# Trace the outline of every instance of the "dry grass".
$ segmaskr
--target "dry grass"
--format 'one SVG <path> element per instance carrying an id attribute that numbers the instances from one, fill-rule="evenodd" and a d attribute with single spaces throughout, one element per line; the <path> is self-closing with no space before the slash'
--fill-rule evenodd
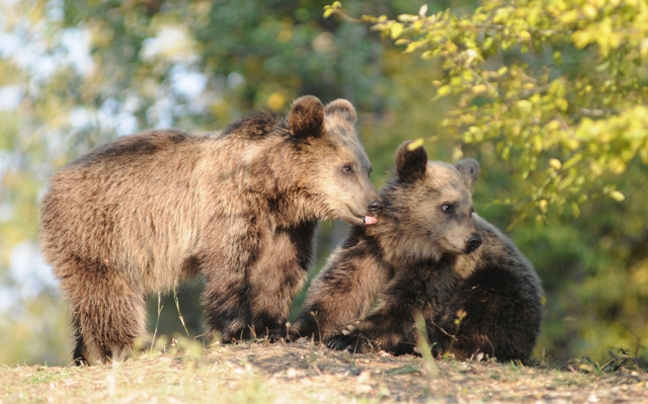
<path id="1" fill-rule="evenodd" d="M 185 348 L 163 354 L 147 353 L 119 364 L 90 367 L 5 366 L 0 368 L 0 404 L 21 403 L 214 403 L 390 403 L 394 402 L 453 403 L 648 403 L 648 375 L 640 369 L 623 368 L 613 373 L 604 373 L 593 368 L 589 374 L 538 367 L 527 368 L 510 364 L 457 362 L 452 360 L 429 361 L 413 356 L 394 357 L 386 354 L 353 355 L 332 351 L 307 341 L 291 344 L 252 343 L 228 346 L 215 346 L 206 351 L 185 342 Z"/>

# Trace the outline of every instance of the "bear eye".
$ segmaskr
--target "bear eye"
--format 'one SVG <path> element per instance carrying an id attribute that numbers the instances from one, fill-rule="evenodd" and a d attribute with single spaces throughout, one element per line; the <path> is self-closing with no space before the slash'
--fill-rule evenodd
<path id="1" fill-rule="evenodd" d="M 441 204 L 441 208 L 444 213 L 452 213 L 454 209 L 454 205 L 452 204 L 446 203 L 442 205 Z"/>
<path id="2" fill-rule="evenodd" d="M 347 164 L 346 164 L 342 167 L 342 171 L 346 174 L 350 174 L 353 173 L 353 167 L 351 165 Z"/>

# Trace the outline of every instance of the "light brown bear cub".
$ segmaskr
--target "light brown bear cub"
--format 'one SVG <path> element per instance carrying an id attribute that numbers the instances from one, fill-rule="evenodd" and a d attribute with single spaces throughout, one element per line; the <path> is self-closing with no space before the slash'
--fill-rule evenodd
<path id="1" fill-rule="evenodd" d="M 253 113 L 235 122 L 220 133 L 196 135 L 173 130 L 156 130 L 122 138 L 94 150 L 54 174 L 42 204 L 41 249 L 51 265 L 69 302 L 76 339 L 73 356 L 79 363 L 101 361 L 118 356 L 132 347 L 134 340 L 145 333 L 145 296 L 152 291 L 168 290 L 184 279 L 201 273 L 206 279 L 204 302 L 208 328 L 226 342 L 255 335 L 275 338 L 282 332 L 293 297 L 303 284 L 312 255 L 313 239 L 318 219 L 339 219 L 355 225 L 374 222 L 373 212 L 380 208 L 379 196 L 369 179 L 370 163 L 354 131 L 356 111 L 347 100 L 337 100 L 324 107 L 318 98 L 307 96 L 295 100 L 286 118 L 267 113 Z"/>
<path id="2" fill-rule="evenodd" d="M 330 348 L 362 351 L 371 347 L 399 354 L 413 352 L 417 342 L 415 316 L 419 312 L 426 321 L 427 331 L 437 356 L 447 352 L 460 359 L 479 357 L 494 357 L 502 361 L 514 360 L 529 361 L 539 332 L 542 318 L 541 298 L 543 294 L 539 278 L 530 264 L 511 241 L 490 224 L 473 212 L 472 187 L 479 174 L 479 165 L 475 160 L 465 159 L 453 165 L 427 160 L 427 154 L 422 147 L 409 151 L 407 142 L 399 148 L 396 155 L 397 176 L 381 191 L 384 207 L 375 226 L 368 227 L 354 226 L 347 238 L 315 280 L 292 330 L 292 336 L 311 336 L 324 341 Z"/>

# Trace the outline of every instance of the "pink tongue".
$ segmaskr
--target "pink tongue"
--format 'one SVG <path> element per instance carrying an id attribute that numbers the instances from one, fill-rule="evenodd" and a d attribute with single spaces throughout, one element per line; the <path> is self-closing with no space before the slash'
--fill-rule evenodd
<path id="1" fill-rule="evenodd" d="M 377 223 L 377 219 L 375 217 L 371 216 L 365 216 L 364 219 L 364 224 L 367 225 L 371 225 Z"/>

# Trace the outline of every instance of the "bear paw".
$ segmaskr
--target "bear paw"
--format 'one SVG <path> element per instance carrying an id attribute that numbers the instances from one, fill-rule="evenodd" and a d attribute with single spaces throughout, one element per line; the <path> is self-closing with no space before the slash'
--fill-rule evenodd
<path id="1" fill-rule="evenodd" d="M 346 350 L 350 352 L 361 353 L 367 352 L 373 350 L 373 346 L 370 340 L 360 332 L 359 323 L 355 322 L 354 324 L 350 324 L 343 328 L 337 333 L 327 339 L 325 343 L 328 348 L 339 350 Z"/>
<path id="2" fill-rule="evenodd" d="M 268 329 L 262 334 L 256 336 L 257 341 L 261 342 L 261 341 L 273 343 L 281 341 L 286 341 L 287 337 L 287 330 L 284 328 L 274 328 L 272 329 Z"/>

